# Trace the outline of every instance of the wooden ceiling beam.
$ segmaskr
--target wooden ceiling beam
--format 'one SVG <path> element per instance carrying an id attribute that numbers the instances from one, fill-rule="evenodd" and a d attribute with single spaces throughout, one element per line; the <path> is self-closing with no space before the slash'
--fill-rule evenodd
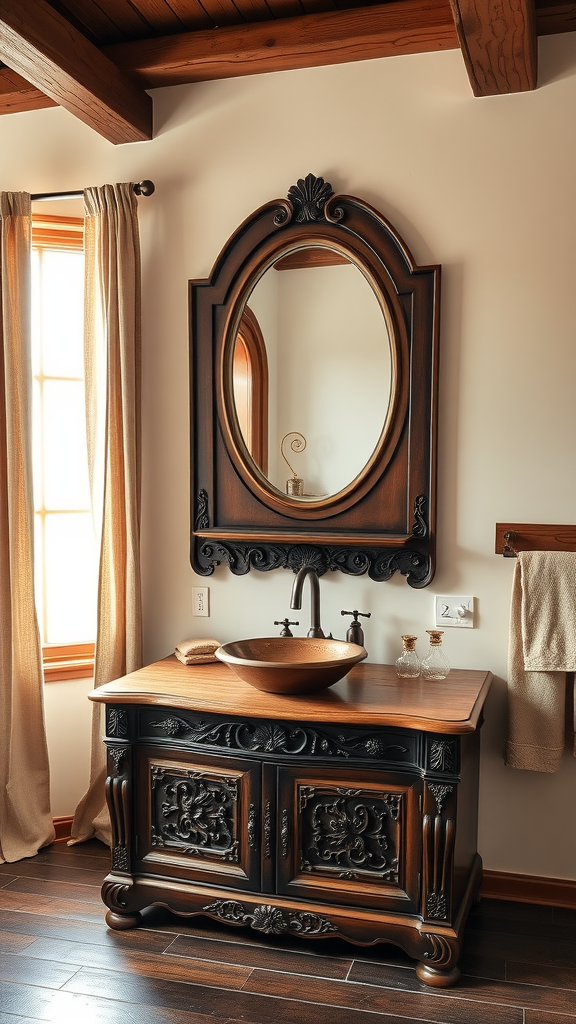
<path id="1" fill-rule="evenodd" d="M 152 100 L 125 72 L 117 67 L 96 47 L 44 0 L 2 0 L 0 7 L 0 58 L 28 82 L 115 144 L 152 139 Z"/>
<path id="2" fill-rule="evenodd" d="M 31 85 L 17 73 L 6 67 L 0 67 L 0 114 L 19 112 L 56 106 L 56 102 L 48 97 Z"/>
<path id="3" fill-rule="evenodd" d="M 448 0 L 399 0 L 374 7 L 329 12 L 186 33 L 106 46 L 103 50 L 120 68 L 133 72 L 145 87 L 155 87 L 328 65 L 388 56 L 457 48 L 458 40 Z"/>
<path id="4" fill-rule="evenodd" d="M 514 93 L 536 89 L 537 82 L 537 42 L 534 0 L 450 0 L 462 52 L 474 96 L 485 96 Z"/>

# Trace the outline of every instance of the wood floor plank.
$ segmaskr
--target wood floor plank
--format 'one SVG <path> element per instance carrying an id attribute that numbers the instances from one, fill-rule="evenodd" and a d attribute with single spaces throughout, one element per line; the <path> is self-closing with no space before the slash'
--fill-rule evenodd
<path id="1" fill-rule="evenodd" d="M 550 1013 L 543 1011 L 526 1009 L 525 1024 L 575 1024 L 576 1020 L 576 1015 L 571 1014 L 569 1015 Z"/>
<path id="2" fill-rule="evenodd" d="M 489 1005 L 461 997 L 461 990 L 456 994 L 440 995 L 421 985 L 420 991 L 411 991 L 407 989 L 378 987 L 374 985 L 322 980 L 309 977 L 306 981 L 306 998 L 311 1003 L 363 1009 L 378 1013 L 390 1013 L 447 1024 L 523 1024 L 522 1007 Z M 287 999 L 297 999 L 301 994 L 298 989 L 299 981 L 287 975 L 255 969 L 244 987 L 245 991 L 271 994 Z M 414 973 L 402 968 L 402 974 Z"/>
<path id="3" fill-rule="evenodd" d="M 35 1022 L 42 1020 L 57 1024 L 72 1022 L 79 1024 L 86 1022 L 90 1024 L 223 1024 L 228 1019 L 216 1013 L 209 1015 L 199 1012 L 173 1010 L 141 1003 L 136 1005 L 108 998 L 104 995 L 92 996 L 79 995 L 61 990 L 57 991 L 34 986 L 0 982 L 0 1005 L 8 1018 L 8 1024 L 14 1024 L 8 1014 L 15 1013 L 18 1024 L 22 1023 L 22 1013 Z"/>
<path id="4" fill-rule="evenodd" d="M 73 977 L 78 969 L 73 965 L 65 965 L 48 961 L 38 962 L 30 959 L 25 955 L 18 955 L 2 953 L 0 957 L 0 981 L 29 983 L 32 978 L 34 985 L 50 988 L 60 988 Z"/>
<path id="5" fill-rule="evenodd" d="M 79 921 L 103 922 L 105 914 L 103 903 L 99 906 L 67 900 L 58 900 L 53 898 L 0 890 L 0 911 L 10 910 L 68 918 L 72 918 Z"/>
<path id="6" fill-rule="evenodd" d="M 0 931 L 0 953 L 16 953 L 28 947 L 36 941 L 34 936 L 22 935 L 9 932 Z"/>
<path id="7" fill-rule="evenodd" d="M 130 973 L 141 976 L 231 988 L 241 988 L 253 968 L 229 963 L 217 963 L 205 959 L 157 954 L 94 944 L 86 944 L 39 938 L 25 950 L 24 956 L 39 960 L 74 965 L 76 969 L 80 967 L 95 967 Z"/>
<path id="8" fill-rule="evenodd" d="M 106 872 L 99 869 L 90 869 L 77 866 L 70 866 L 66 864 L 55 864 L 49 861 L 39 864 L 35 859 L 19 861 L 17 865 L 18 871 L 14 874 L 14 865 L 0 864 L 0 887 L 19 878 L 34 878 L 66 883 L 83 884 L 96 886 L 100 889 Z"/>
<path id="9" fill-rule="evenodd" d="M 574 1005 L 574 996 L 571 992 L 555 988 L 528 984 L 497 982 L 481 978 L 463 976 L 457 988 L 458 998 L 477 1001 L 483 1004 L 498 1004 L 524 1008 L 530 1007 L 559 1012 L 570 1012 Z M 347 980 L 415 992 L 424 992 L 427 988 L 416 977 L 415 971 L 387 967 L 374 964 L 358 964 L 354 963 Z"/>
<path id="10" fill-rule="evenodd" d="M 176 937 L 166 951 L 167 955 L 189 956 L 218 961 L 289 972 L 294 974 L 313 975 L 328 978 L 345 979 L 352 964 L 352 957 L 346 960 L 322 955 L 321 950 L 300 951 L 269 948 L 254 944 L 245 944 L 186 935 Z"/>
<path id="11" fill-rule="evenodd" d="M 19 877 L 3 888 L 3 892 L 15 892 L 38 895 L 87 903 L 102 907 L 101 890 L 101 885 L 91 885 L 77 884 L 73 881 L 55 881 L 41 878 Z"/>
<path id="12" fill-rule="evenodd" d="M 30 1018 L 24 1018 L 19 1015 L 10 1014 L 0 1011 L 0 1024 L 36 1024 L 38 1023 Z"/>
<path id="13" fill-rule="evenodd" d="M 0 930 L 14 934 L 23 934 L 29 937 L 43 936 L 50 938 L 117 946 L 121 948 L 130 948 L 153 952 L 163 952 L 173 939 L 165 933 L 156 933 L 141 929 L 122 931 L 113 931 L 102 925 L 84 922 L 55 918 L 45 915 L 7 911 L 0 911 Z"/>
<path id="14" fill-rule="evenodd" d="M 109 848 L 99 843 L 95 848 L 87 843 L 69 847 L 64 844 L 54 845 L 43 850 L 31 860 L 38 865 L 49 865 L 77 867 L 83 870 L 102 870 L 103 876 L 110 870 L 111 857 Z"/>
<path id="15" fill-rule="evenodd" d="M 508 960 L 506 967 L 506 981 L 569 990 L 574 993 L 576 989 L 576 964 L 573 968 L 555 967 L 549 965 L 545 967 L 539 965 L 527 964 Z M 576 994 L 572 998 L 576 1006 Z"/>
<path id="16" fill-rule="evenodd" d="M 493 930 L 466 931 L 465 942 L 467 953 L 502 957 L 528 963 L 571 968 L 576 962 L 576 930 L 571 937 L 552 938 L 545 935 L 535 936 L 524 934 L 508 934 Z"/>
<path id="17" fill-rule="evenodd" d="M 310 981 L 315 979 L 307 979 L 304 993 L 302 989 L 302 979 L 298 979 L 298 998 L 284 998 L 273 995 L 202 987 L 191 984 L 171 983 L 158 980 L 141 979 L 97 970 L 81 969 L 63 990 L 91 996 L 104 991 L 109 999 L 123 998 L 134 1003 L 146 1000 L 147 1004 L 173 1009 L 206 1013 L 249 1024 L 318 1024 L 321 1020 L 317 1003 L 309 1000 Z M 405 1024 L 413 1019 L 408 1010 L 396 1013 L 392 1007 L 383 1014 L 362 1008 L 331 1006 L 322 1008 L 324 1019 L 332 1024 L 379 1024 L 380 1018 L 383 1024 Z M 522 1017 L 501 1016 L 496 1012 L 491 1019 L 491 1024 L 520 1024 Z M 484 1024 L 482 1019 L 459 1016 L 459 1024 Z M 452 1019 L 437 1016 L 428 1019 L 450 1024 Z M 336 982 L 326 982 L 326 986 L 344 984 Z M 476 1012 L 477 1004 L 471 1004 Z"/>

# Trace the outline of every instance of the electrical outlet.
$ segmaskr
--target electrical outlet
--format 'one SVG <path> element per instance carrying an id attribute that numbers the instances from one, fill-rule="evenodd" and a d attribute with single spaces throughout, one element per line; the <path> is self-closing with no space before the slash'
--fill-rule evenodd
<path id="1" fill-rule="evenodd" d="M 457 595 L 435 595 L 435 625 L 440 628 L 449 626 L 463 628 L 474 628 L 474 597 Z"/>
<path id="2" fill-rule="evenodd" d="M 210 613 L 209 604 L 209 587 L 192 587 L 193 605 L 193 616 L 205 617 L 209 617 Z"/>

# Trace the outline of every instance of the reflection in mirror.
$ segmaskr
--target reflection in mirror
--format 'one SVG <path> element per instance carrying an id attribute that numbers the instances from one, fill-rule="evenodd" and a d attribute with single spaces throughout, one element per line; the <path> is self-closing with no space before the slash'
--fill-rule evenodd
<path id="1" fill-rule="evenodd" d="M 316 501 L 344 490 L 364 469 L 378 444 L 387 419 L 393 389 L 391 343 L 387 319 L 369 282 L 355 264 L 333 250 L 316 246 L 295 251 L 279 259 L 258 281 L 244 310 L 234 349 L 233 388 L 238 422 L 247 450 L 274 488 L 298 501 Z M 306 444 L 280 451 L 285 435 L 303 434 Z"/>
<path id="2" fill-rule="evenodd" d="M 251 309 L 247 305 L 243 312 L 237 335 L 233 356 L 233 386 L 234 398 L 239 425 L 247 448 L 257 466 L 266 476 L 268 461 L 268 367 L 266 347 L 258 321 Z"/>

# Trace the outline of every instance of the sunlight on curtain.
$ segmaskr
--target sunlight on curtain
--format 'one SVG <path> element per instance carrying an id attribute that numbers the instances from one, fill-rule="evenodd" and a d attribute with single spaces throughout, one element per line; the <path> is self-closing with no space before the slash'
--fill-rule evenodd
<path id="1" fill-rule="evenodd" d="M 86 189 L 85 194 L 85 354 L 88 449 L 93 506 L 97 535 L 101 538 L 98 592 L 98 626 L 95 657 L 95 687 L 141 667 L 141 614 L 139 545 L 140 531 L 140 260 L 136 197 L 130 183 Z M 94 705 L 90 787 L 77 809 L 72 830 L 73 841 L 81 841 L 94 835 L 112 845 L 109 817 L 104 804 L 105 753 L 102 741 L 101 705 Z"/>
<path id="2" fill-rule="evenodd" d="M 22 193 L 0 193 L 1 260 L 0 315 L 0 861 L 14 861 L 34 855 L 54 838 L 49 799 L 49 767 L 44 722 L 41 648 L 34 601 L 31 412 L 32 371 L 31 366 L 30 257 L 32 221 L 29 195 Z"/>

